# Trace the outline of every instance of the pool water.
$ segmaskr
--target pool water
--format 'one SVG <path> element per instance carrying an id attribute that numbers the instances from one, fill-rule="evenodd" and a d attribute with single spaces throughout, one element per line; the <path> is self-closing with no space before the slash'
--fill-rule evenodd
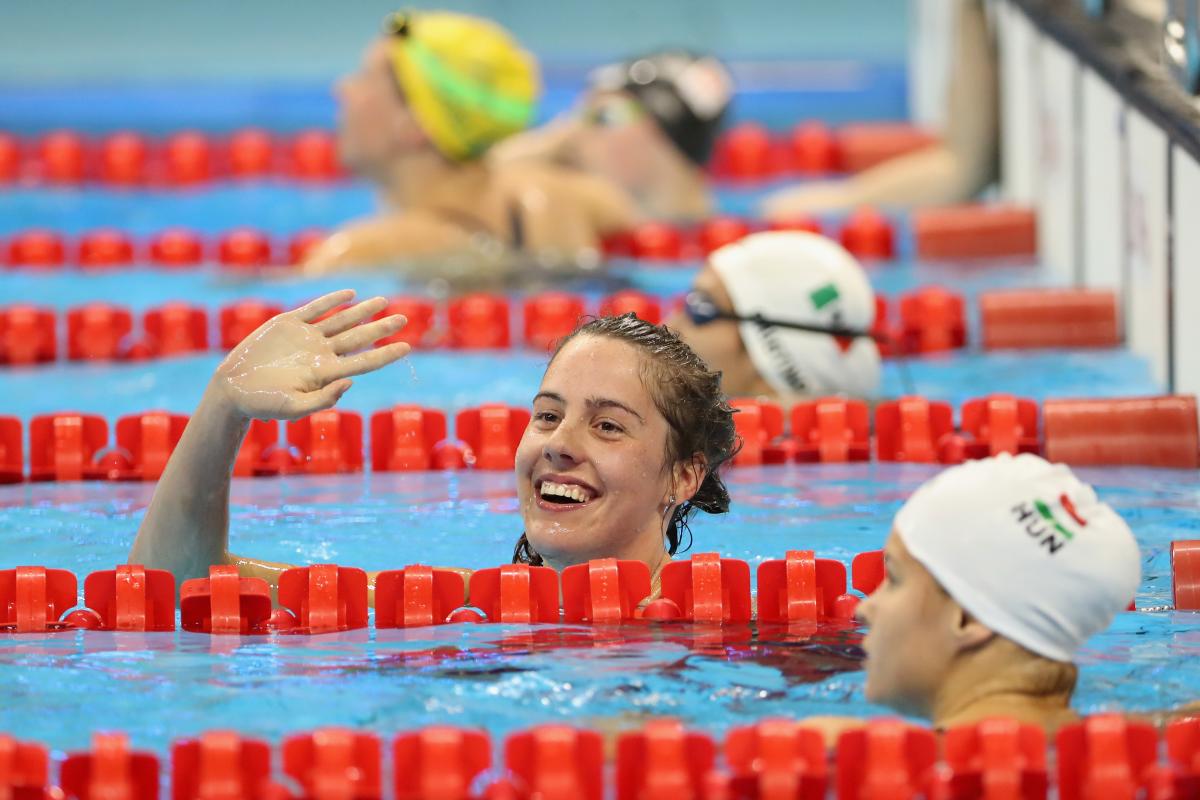
<path id="1" fill-rule="evenodd" d="M 134 745 L 164 753 L 170 739 L 216 728 L 232 728 L 275 741 L 292 732 L 343 724 L 386 734 L 435 722 L 484 727 L 495 736 L 540 722 L 566 721 L 610 731 L 633 727 L 648 716 L 668 714 L 714 734 L 768 715 L 878 715 L 886 711 L 863 700 L 859 629 L 851 625 L 804 632 L 632 625 L 618 631 L 562 626 L 453 626 L 401 631 L 361 631 L 315 637 L 212 637 L 182 632 L 144 635 L 79 632 L 39 636 L 0 635 L 0 729 L 62 749 L 83 748 L 95 728 L 127 730 Z M 521 527 L 510 474 L 466 472 L 238 480 L 232 488 L 232 550 L 298 564 L 330 562 L 379 570 L 420 563 L 478 568 L 507 563 Z M 755 564 L 801 547 L 848 563 L 855 553 L 880 548 L 901 501 L 937 469 L 921 465 L 857 464 L 732 469 L 727 473 L 735 508 L 725 517 L 696 519 L 692 552 L 714 551 Z M 353 182 L 329 187 L 222 185 L 190 192 L 22 190 L 0 193 L 0 237 L 24 227 L 44 226 L 71 233 L 109 224 L 142 235 L 175 224 L 210 233 L 247 224 L 280 236 L 311 226 L 328 228 L 371 209 L 370 190 Z M 143 484 L 77 483 L 0 487 L 0 568 L 36 564 L 71 569 L 79 576 L 123 562 L 154 487 Z M 996 390 L 1033 398 L 1153 394 L 1161 391 L 1144 362 L 1124 350 L 992 354 L 973 350 L 885 365 L 884 395 L 915 392 L 955 403 Z M 178 298 L 210 308 L 249 296 L 291 304 L 346 285 L 365 295 L 425 291 L 378 272 L 311 281 L 286 275 L 262 282 L 231 279 L 213 268 L 172 274 L 143 269 L 100 274 L 0 272 L 0 303 L 22 301 L 62 308 L 95 299 L 141 309 Z M 1080 711 L 1164 709 L 1194 700 L 1200 687 L 1200 637 L 1192 614 L 1160 612 L 1124 613 L 1081 654 Z M 0 371 L 0 414 L 31 415 L 67 409 L 115 417 L 151 409 L 191 412 L 220 356 L 204 355 L 142 363 L 53 365 Z M 528 404 L 547 356 L 518 349 L 501 353 L 416 352 L 406 363 L 358 380 L 340 407 L 366 414 L 403 401 L 452 411 L 485 402 Z M 1124 468 L 1079 471 L 1129 520 L 1141 543 L 1144 577 L 1136 600 L 1141 607 L 1167 606 L 1171 600 L 1169 542 L 1199 536 L 1200 473 Z M 948 285 L 972 299 L 991 287 L 1046 285 L 1051 279 L 1038 264 L 922 264 L 905 242 L 903 259 L 869 268 L 875 289 L 890 295 L 933 283 Z M 670 298 L 686 288 L 697 266 L 662 267 L 626 262 L 576 287 L 590 296 L 629 285 Z M 747 214 L 763 192 L 722 190 L 722 209 Z"/>

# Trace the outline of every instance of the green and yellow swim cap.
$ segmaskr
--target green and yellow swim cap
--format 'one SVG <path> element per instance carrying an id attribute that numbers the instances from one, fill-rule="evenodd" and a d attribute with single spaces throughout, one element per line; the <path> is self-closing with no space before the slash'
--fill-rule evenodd
<path id="1" fill-rule="evenodd" d="M 527 127 L 533 116 L 540 89 L 537 62 L 499 25 L 474 16 L 438 11 L 434 12 L 396 12 L 385 20 L 385 31 L 391 35 L 391 63 L 396 78 L 415 117 L 430 140 L 444 155 L 459 162 L 476 158 L 496 142 Z"/>

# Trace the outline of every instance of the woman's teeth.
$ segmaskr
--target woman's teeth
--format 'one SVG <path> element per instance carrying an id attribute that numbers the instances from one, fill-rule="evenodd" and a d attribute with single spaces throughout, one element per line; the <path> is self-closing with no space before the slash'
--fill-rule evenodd
<path id="1" fill-rule="evenodd" d="M 560 484 L 548 481 L 544 481 L 541 487 L 541 496 L 545 498 L 548 497 L 560 498 L 579 503 L 585 503 L 592 498 L 590 492 L 582 487 L 575 485 Z"/>

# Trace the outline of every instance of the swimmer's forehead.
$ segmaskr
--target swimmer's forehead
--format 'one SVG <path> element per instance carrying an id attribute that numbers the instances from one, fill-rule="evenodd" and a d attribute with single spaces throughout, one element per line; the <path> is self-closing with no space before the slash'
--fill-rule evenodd
<path id="1" fill-rule="evenodd" d="M 535 398 L 552 398 L 564 403 L 572 399 L 594 406 L 599 402 L 607 405 L 627 408 L 640 419 L 647 419 L 653 408 L 653 402 L 643 382 L 642 353 L 633 344 L 606 336 L 582 335 L 572 340 L 554 357 L 543 378 L 539 393 Z"/>

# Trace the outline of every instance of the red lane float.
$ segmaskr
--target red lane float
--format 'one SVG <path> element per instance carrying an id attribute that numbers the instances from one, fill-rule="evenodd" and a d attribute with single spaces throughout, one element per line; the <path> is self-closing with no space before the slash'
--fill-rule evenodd
<path id="1" fill-rule="evenodd" d="M 1173 599 L 1174 608 L 1178 610 L 1200 610 L 1200 540 L 1178 540 L 1172 542 L 1170 551 Z"/>
<path id="2" fill-rule="evenodd" d="M 839 238 L 844 248 L 861 260 L 886 260 L 894 258 L 896 253 L 895 233 L 893 223 L 873 208 L 862 208 L 852 213 L 845 221 L 840 231 Z"/>
<path id="3" fill-rule="evenodd" d="M 275 149 L 274 141 L 269 133 L 260 129 L 250 128 L 237 131 L 230 137 L 227 147 L 229 170 L 231 177 L 239 179 L 254 179 L 268 176 L 274 171 Z"/>
<path id="4" fill-rule="evenodd" d="M 965 458 L 979 459 L 1004 453 L 1039 453 L 1041 448 L 1038 433 L 1038 408 L 1035 401 L 1002 394 L 994 394 L 987 397 L 966 401 L 961 410 L 961 430 L 968 438 L 964 445 Z"/>
<path id="5" fill-rule="evenodd" d="M 842 158 L 842 167 L 849 172 L 860 172 L 897 157 L 931 147 L 939 142 L 937 137 L 927 132 L 904 123 L 864 123 L 844 126 L 837 131 L 837 142 Z"/>
<path id="6" fill-rule="evenodd" d="M 204 134 L 193 131 L 184 131 L 171 135 L 166 141 L 163 153 L 166 182 L 171 185 L 184 187 L 197 185 L 211 180 L 213 173 L 213 149 L 210 141 Z"/>
<path id="7" fill-rule="evenodd" d="M 0 132 L 0 184 L 12 183 L 17 179 L 20 170 L 21 150 L 20 144 L 16 137 L 6 133 Z"/>
<path id="8" fill-rule="evenodd" d="M 221 236 L 218 245 L 218 260 L 222 266 L 232 269 L 255 269 L 269 266 L 272 262 L 272 249 L 268 237 L 262 232 L 246 228 L 240 228 L 228 232 Z"/>
<path id="9" fill-rule="evenodd" d="M 271 746 L 265 741 L 244 737 L 233 731 L 207 731 L 198 738 L 176 741 L 171 747 L 171 800 L 232 800 L 269 797 L 269 786 L 271 774 Z"/>
<path id="10" fill-rule="evenodd" d="M 103 470 L 96 464 L 96 455 L 108 445 L 108 424 L 101 416 L 60 413 L 35 416 L 30 423 L 30 481 L 74 481 L 103 478 Z"/>
<path id="11" fill-rule="evenodd" d="M 876 452 L 878 460 L 892 462 L 935 463 L 943 460 L 947 440 L 954 435 L 953 416 L 950 404 L 943 402 L 932 402 L 922 397 L 910 396 L 898 400 L 877 404 L 875 420 Z"/>
<path id="12" fill-rule="evenodd" d="M 107 136 L 100 144 L 98 179 L 111 186 L 131 187 L 143 184 L 147 176 L 148 145 L 144 137 L 132 131 L 123 131 Z"/>
<path id="13" fill-rule="evenodd" d="M 400 297 L 392 299 L 389 303 L 375 318 L 379 319 L 398 314 L 404 316 L 407 321 L 404 327 L 396 333 L 377 342 L 379 346 L 397 342 L 404 342 L 414 347 L 434 345 L 432 336 L 435 324 L 436 310 L 433 302 L 415 297 Z"/>
<path id="14" fill-rule="evenodd" d="M 1157 760 L 1158 736 L 1152 724 L 1128 721 L 1116 714 L 1100 714 L 1060 728 L 1056 736 L 1058 797 L 1064 800 L 1095 800 L 1139 796 L 1139 791 L 1148 788 L 1151 769 Z"/>
<path id="15" fill-rule="evenodd" d="M 544 798 L 544 800 L 573 800 L 578 797 L 587 800 L 601 800 L 604 795 L 604 772 L 605 760 L 603 739 L 599 733 L 562 725 L 546 724 L 508 736 L 504 743 L 505 763 L 509 771 L 518 778 L 530 797 Z"/>
<path id="16" fill-rule="evenodd" d="M 875 312 L 870 332 L 874 338 L 881 355 L 885 357 L 895 355 L 901 348 L 900 342 L 901 336 L 898 325 L 892 319 L 890 305 L 886 297 L 876 294 L 875 299 Z"/>
<path id="17" fill-rule="evenodd" d="M 113 631 L 175 631 L 175 580 L 173 574 L 165 570 L 147 569 L 141 565 L 123 564 L 112 570 L 92 572 L 84 580 L 84 604 L 89 611 L 94 613 L 97 624 L 94 629 Z"/>
<path id="18" fill-rule="evenodd" d="M 511 345 L 510 328 L 510 308 L 507 300 L 501 296 L 483 293 L 473 293 L 453 300 L 448 306 L 449 330 L 449 345 L 456 349 L 496 349 L 507 348 Z"/>
<path id="19" fill-rule="evenodd" d="M 742 445 L 732 463 L 737 466 L 748 466 L 786 463 L 790 454 L 788 447 L 775 443 L 784 433 L 784 412 L 778 404 L 755 399 L 740 398 L 729 402 L 734 411 L 733 419 L 737 433 L 741 437 Z"/>
<path id="20" fill-rule="evenodd" d="M 85 178 L 86 145 L 80 136 L 70 131 L 60 130 L 46 134 L 37 142 L 37 174 L 41 181 L 53 185 L 68 185 L 80 183 Z"/>
<path id="21" fill-rule="evenodd" d="M 860 553 L 854 556 L 851 567 L 853 588 L 867 596 L 873 593 L 885 578 L 885 570 L 883 558 L 883 552 L 879 550 Z"/>
<path id="22" fill-rule="evenodd" d="M 7 797 L 23 800 L 52 800 L 57 795 L 50 786 L 49 763 L 49 754 L 46 748 L 37 743 L 20 741 L 7 734 L 0 734 L 0 793 Z"/>
<path id="23" fill-rule="evenodd" d="M 133 326 L 133 315 L 128 309 L 103 303 L 92 303 L 70 309 L 67 313 L 67 357 L 71 360 L 114 360 L 124 355 Z"/>
<path id="24" fill-rule="evenodd" d="M 397 800 L 424 800 L 428 798 L 470 798 L 472 785 L 480 775 L 491 767 L 491 742 L 486 732 L 438 725 L 397 736 L 392 745 L 394 792 Z M 358 792 L 353 796 L 360 798 L 378 796 L 365 792 Z"/>
<path id="25" fill-rule="evenodd" d="M 338 728 L 326 728 L 310 733 L 287 737 L 282 744 L 282 768 L 284 774 L 298 783 L 303 791 L 302 798 L 343 798 L 357 800 L 379 800 L 382 796 L 382 747 L 377 735 Z"/>
<path id="26" fill-rule="evenodd" d="M 143 325 L 146 335 L 145 344 L 151 357 L 158 358 L 205 351 L 209 348 L 208 317 L 205 309 L 178 302 L 169 303 L 147 311 L 143 319 Z"/>
<path id="27" fill-rule="evenodd" d="M 69 608 L 76 606 L 77 596 L 77 580 L 74 574 L 66 570 L 45 568 L 40 566 L 23 566 L 0 571 L 0 631 L 20 633 L 42 633 L 66 629 L 70 626 L 60 621 Z"/>
<path id="28" fill-rule="evenodd" d="M 469 585 L 470 603 L 483 612 L 490 623 L 559 623 L 559 594 L 558 575 L 552 568 L 522 564 L 509 564 L 499 567 L 479 570 L 471 574 Z"/>
<path id="29" fill-rule="evenodd" d="M 667 223 L 657 222 L 650 222 L 641 224 L 631 232 L 631 255 L 638 259 L 655 262 L 671 262 L 683 260 L 690 250 L 689 243 L 685 242 L 684 234 L 676 227 Z"/>
<path id="30" fill-rule="evenodd" d="M 1035 210 L 1013 206 L 972 204 L 953 207 L 918 209 L 913 212 L 911 221 L 918 257 L 925 260 L 957 260 L 991 258 L 1028 258 L 1037 254 L 1037 219 Z"/>
<path id="31" fill-rule="evenodd" d="M 730 180 L 742 182 L 759 181 L 778 175 L 786 169 L 787 151 L 776 144 L 768 130 L 759 124 L 748 122 L 736 125 L 718 138 L 713 154 L 710 168 L 715 177 L 722 180 Z"/>
<path id="32" fill-rule="evenodd" d="M 567 567 L 561 574 L 563 620 L 568 623 L 616 623 L 634 619 L 640 603 L 651 594 L 651 580 L 648 566 L 642 561 L 599 559 Z"/>
<path id="33" fill-rule="evenodd" d="M 742 560 L 721 558 L 717 553 L 699 553 L 687 560 L 671 561 L 664 566 L 660 574 L 662 595 L 660 600 L 654 601 L 649 605 L 668 601 L 676 607 L 683 621 L 720 624 L 748 622 L 752 615 L 749 565 Z"/>
<path id="34" fill-rule="evenodd" d="M 272 610 L 271 590 L 266 581 L 259 578 L 241 578 L 234 565 L 214 565 L 209 568 L 209 577 L 183 581 L 180 590 L 180 627 L 186 631 L 219 635 L 259 635 L 268 633 Z"/>
<path id="35" fill-rule="evenodd" d="M 129 750 L 128 737 L 122 733 L 97 733 L 92 736 L 92 750 L 81 753 L 69 753 L 61 765 L 59 785 L 68 798 L 75 800 L 112 800 L 117 797 L 126 800 L 157 800 L 159 788 L 159 761 L 153 753 Z"/>
<path id="36" fill-rule="evenodd" d="M 233 477 L 248 477 L 280 474 L 284 466 L 291 466 L 287 451 L 277 447 L 279 439 L 279 423 L 275 420 L 253 420 L 239 450 L 233 470 Z M 275 459 L 276 454 L 283 459 Z"/>
<path id="37" fill-rule="evenodd" d="M 183 228 L 170 228 L 160 232 L 150 240 L 150 256 L 152 263 L 159 267 L 168 268 L 185 268 L 199 265 L 203 259 L 203 247 L 200 236 L 194 232 Z"/>
<path id="38" fill-rule="evenodd" d="M 325 230 L 313 228 L 301 231 L 290 237 L 287 247 L 288 258 L 287 263 L 293 265 L 300 265 L 304 263 L 315 248 L 327 239 L 329 235 Z"/>
<path id="39" fill-rule="evenodd" d="M 826 795 L 828 780 L 825 743 L 820 732 L 788 719 L 765 719 L 754 725 L 732 728 L 726 736 L 723 748 L 726 763 L 732 774 L 736 797 L 755 797 L 764 800 L 822 800 Z"/>
<path id="40" fill-rule="evenodd" d="M 617 739 L 616 774 L 616 800 L 641 800 L 645 798 L 678 798 L 706 796 L 706 780 L 714 767 L 716 747 L 713 741 L 704 734 L 687 731 L 676 721 L 660 719 L 650 721 L 639 731 L 623 733 Z"/>
<path id="41" fill-rule="evenodd" d="M 57 319 L 54 310 L 25 305 L 15 305 L 0 309 L 0 363 L 15 366 L 51 362 L 57 358 Z"/>
<path id="42" fill-rule="evenodd" d="M 789 550 L 784 559 L 766 560 L 759 565 L 757 573 L 758 588 L 757 597 L 758 618 L 760 622 L 788 623 L 814 623 L 827 619 L 853 620 L 858 598 L 847 594 L 847 578 L 845 565 L 836 560 L 815 558 L 813 551 Z"/>
<path id="43" fill-rule="evenodd" d="M 740 218 L 728 216 L 718 216 L 707 220 L 700 225 L 696 234 L 699 247 L 703 255 L 707 256 L 716 250 L 740 240 L 750 234 L 752 230 L 750 223 Z"/>
<path id="44" fill-rule="evenodd" d="M 982 342 L 984 349 L 1083 348 L 1106 348 L 1120 346 L 1121 338 L 1117 297 L 1115 292 L 1103 290 L 1075 289 L 1039 289 L 1035 290 L 1010 290 L 986 292 L 979 296 Z"/>
<path id="45" fill-rule="evenodd" d="M 447 431 L 446 417 L 443 412 L 412 405 L 399 405 L 376 413 L 370 417 L 371 465 L 374 472 L 409 471 L 425 471 L 433 468 L 435 446 L 446 439 Z"/>
<path id="46" fill-rule="evenodd" d="M 798 174 L 804 176 L 817 176 L 840 172 L 843 167 L 843 157 L 837 137 L 827 126 L 820 122 L 813 121 L 798 124 L 791 131 L 788 138 L 792 170 Z"/>
<path id="47" fill-rule="evenodd" d="M 351 412 L 328 409 L 288 422 L 286 428 L 286 441 L 299 452 L 300 460 L 294 471 L 311 475 L 361 472 L 363 468 L 363 424 L 361 415 Z"/>
<path id="48" fill-rule="evenodd" d="M 868 461 L 870 457 L 869 413 L 865 402 L 834 397 L 799 403 L 791 410 L 791 429 L 796 445 L 796 460 L 805 463 L 817 462 L 824 463 Z"/>
<path id="49" fill-rule="evenodd" d="M 963 297 L 958 294 L 934 285 L 901 296 L 900 304 L 900 319 L 901 349 L 907 353 L 926 353 L 939 352 L 962 348 L 966 343 L 966 327 Z"/>
<path id="50" fill-rule="evenodd" d="M 1196 397 L 1176 395 L 1161 397 L 1083 400 L 1046 400 L 1043 405 L 1043 423 L 1046 458 L 1051 461 L 1079 465 L 1133 465 L 1195 469 L 1200 467 L 1200 433 L 1198 429 Z"/>
<path id="51" fill-rule="evenodd" d="M 219 342 L 222 349 L 231 350 L 267 321 L 284 312 L 282 306 L 267 302 L 252 300 L 244 300 L 222 307 L 219 312 Z"/>
<path id="52" fill-rule="evenodd" d="M 514 467 L 516 451 L 532 415 L 527 409 L 491 404 L 459 412 L 455 420 L 455 432 L 457 437 L 468 444 L 473 455 L 473 466 L 478 469 L 489 470 L 509 470 Z"/>
<path id="53" fill-rule="evenodd" d="M 329 181 L 339 178 L 342 173 L 337 156 L 337 144 L 331 132 L 313 129 L 302 132 L 289 141 L 287 152 L 289 163 L 289 175 L 304 181 Z"/>
<path id="54" fill-rule="evenodd" d="M 19 418 L 7 416 L 0 416 L 0 484 L 21 483 L 24 479 L 23 427 Z"/>
<path id="55" fill-rule="evenodd" d="M 51 269 L 63 266 L 66 258 L 66 248 L 62 236 L 52 231 L 40 229 L 32 229 L 17 233 L 8 241 L 7 256 L 7 264 L 13 267 Z"/>
<path id="56" fill-rule="evenodd" d="M 86 232 L 79 241 L 77 263 L 83 269 L 96 269 L 131 266 L 134 259 L 133 243 L 128 235 L 118 230 L 108 229 L 100 229 Z"/>
<path id="57" fill-rule="evenodd" d="M 535 295 L 527 299 L 523 304 L 524 342 L 528 347 L 541 351 L 550 351 L 563 339 L 573 332 L 585 314 L 585 300 L 581 296 L 559 292 L 548 292 Z"/>
<path id="58" fill-rule="evenodd" d="M 436 569 L 421 565 L 409 565 L 403 569 L 380 572 L 376 578 L 374 594 L 375 624 L 376 629 L 420 627 L 444 624 L 451 612 L 463 605 L 465 594 L 465 583 L 461 573 L 447 569 Z"/>
<path id="59" fill-rule="evenodd" d="M 315 634 L 362 629 L 368 626 L 368 585 L 366 572 L 362 569 L 324 564 L 288 569 L 280 575 L 278 589 L 279 608 L 272 616 L 272 626 L 284 632 L 292 633 Z"/>
<path id="60" fill-rule="evenodd" d="M 604 298 L 600 303 L 599 312 L 600 317 L 618 316 L 628 313 L 634 313 L 638 318 L 655 325 L 659 324 L 662 320 L 662 310 L 660 301 L 655 296 L 633 290 L 625 290 Z"/>
<path id="61" fill-rule="evenodd" d="M 768 229 L 772 231 L 795 231 L 822 234 L 823 226 L 819 219 L 804 214 L 774 219 L 768 223 Z"/>
<path id="62" fill-rule="evenodd" d="M 874 798 L 914 798 L 920 795 L 927 776 L 937 759 L 937 738 L 933 731 L 908 725 L 898 720 L 871 721 L 865 728 L 843 732 L 838 738 L 836 752 L 837 796 L 842 800 L 870 800 Z"/>
<path id="63" fill-rule="evenodd" d="M 943 739 L 943 760 L 947 768 L 936 773 L 935 784 L 937 789 L 948 790 L 945 796 L 978 797 L 1004 796 L 1019 800 L 1043 800 L 1047 797 L 1049 782 L 1046 760 L 1046 737 L 1041 727 L 1008 719 L 990 719 L 977 724 L 950 728 Z"/>
<path id="64" fill-rule="evenodd" d="M 116 425 L 116 441 L 118 450 L 128 455 L 128 460 L 116 474 L 108 477 L 126 480 L 157 481 L 164 472 L 168 461 L 184 432 L 189 420 L 188 416 L 163 412 L 149 412 L 120 418 Z"/>

